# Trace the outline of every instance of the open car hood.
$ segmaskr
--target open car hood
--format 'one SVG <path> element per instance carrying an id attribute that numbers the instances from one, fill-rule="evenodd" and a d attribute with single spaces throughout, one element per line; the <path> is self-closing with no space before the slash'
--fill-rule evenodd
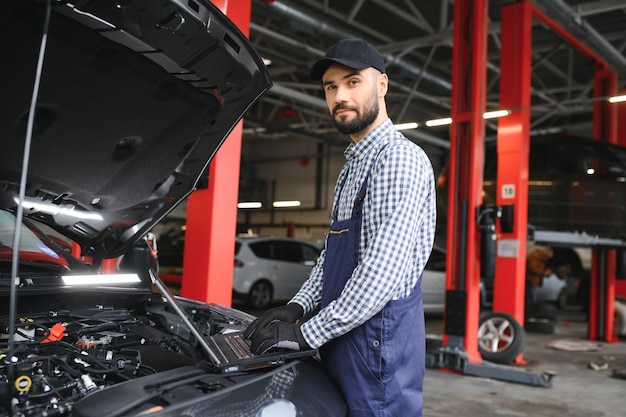
<path id="1" fill-rule="evenodd" d="M 4 0 L 0 22 L 1 78 L 3 82 L 0 118 L 0 209 L 17 211 L 23 166 L 25 139 L 32 128 L 32 141 L 25 185 L 24 216 L 35 218 L 80 244 L 84 254 L 106 258 L 119 256 L 148 231 L 192 191 L 221 144 L 246 111 L 271 85 L 265 66 L 236 27 L 208 2 L 180 0 L 88 1 L 53 1 L 38 94 L 35 102 L 34 123 L 28 127 L 46 10 L 44 1 Z"/>

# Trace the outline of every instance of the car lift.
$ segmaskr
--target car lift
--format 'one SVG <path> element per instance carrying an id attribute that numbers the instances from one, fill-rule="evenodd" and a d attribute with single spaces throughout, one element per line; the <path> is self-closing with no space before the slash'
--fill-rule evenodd
<path id="1" fill-rule="evenodd" d="M 442 347 L 427 353 L 426 364 L 432 368 L 445 368 L 465 374 L 543 387 L 551 386 L 553 373 L 545 372 L 540 374 L 516 367 L 483 361 L 478 350 L 479 288 L 481 273 L 492 273 L 515 278 L 494 281 L 494 311 L 508 312 L 522 325 L 524 316 L 526 243 L 528 236 L 528 158 L 530 138 L 531 42 L 533 18 L 538 19 L 593 60 L 597 66 L 594 96 L 606 96 L 616 91 L 616 77 L 605 62 L 527 0 L 503 5 L 501 17 L 500 109 L 510 109 L 510 114 L 498 121 L 498 175 L 496 203 L 500 221 L 484 222 L 485 207 L 482 202 L 482 170 L 484 159 L 483 141 L 485 130 L 483 115 L 486 109 L 486 76 L 488 0 L 457 0 L 454 5 L 454 39 L 450 138 L 451 142 L 448 181 L 447 251 L 445 333 Z M 616 129 L 610 129 L 611 111 L 606 107 L 594 106 L 594 138 L 615 141 Z M 533 230 L 533 240 L 554 242 L 563 237 Z M 497 247 L 496 265 L 482 265 L 488 260 Z M 519 365 L 524 362 L 520 353 L 514 362 Z M 599 267 L 605 256 L 595 256 Z M 620 242 L 605 242 L 612 246 L 620 246 Z M 604 279 L 594 272 L 596 282 Z M 596 240 L 594 248 L 602 243 Z"/>
<path id="2" fill-rule="evenodd" d="M 527 371 L 519 368 L 482 361 L 478 363 L 472 363 L 462 345 L 463 341 L 461 337 L 463 324 L 462 309 L 455 311 L 453 306 L 464 306 L 463 292 L 453 291 L 448 291 L 446 302 L 446 313 L 448 317 L 458 317 L 462 320 L 446 320 L 446 332 L 449 336 L 447 345 L 426 353 L 426 366 L 430 368 L 447 368 L 467 375 L 484 377 L 542 387 L 550 387 L 555 373 L 546 371 L 540 374 Z M 608 238 L 584 233 L 543 230 L 528 226 L 528 239 L 544 245 L 566 247 L 589 247 L 598 252 L 593 256 L 603 260 L 600 264 L 604 264 L 607 249 L 626 248 L 626 241 L 618 239 Z M 600 332 L 605 331 L 611 324 L 607 317 L 611 317 L 612 313 L 607 314 L 606 310 L 610 307 L 611 285 L 604 285 L 611 282 L 611 274 L 607 272 L 607 268 L 602 268 L 597 281 L 602 288 L 598 289 L 592 299 L 592 307 L 597 312 L 595 327 L 593 323 L 594 314 L 590 318 L 590 339 L 603 339 L 611 341 L 604 336 L 612 334 L 611 329 L 597 337 L 592 336 L 593 329 L 597 328 Z"/>

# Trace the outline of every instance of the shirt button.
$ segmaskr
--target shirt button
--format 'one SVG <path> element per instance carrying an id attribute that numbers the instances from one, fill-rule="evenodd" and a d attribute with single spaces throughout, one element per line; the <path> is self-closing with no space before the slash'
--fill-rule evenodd
<path id="1" fill-rule="evenodd" d="M 378 347 L 380 343 L 378 340 L 374 340 L 372 344 L 373 344 L 374 347 Z"/>

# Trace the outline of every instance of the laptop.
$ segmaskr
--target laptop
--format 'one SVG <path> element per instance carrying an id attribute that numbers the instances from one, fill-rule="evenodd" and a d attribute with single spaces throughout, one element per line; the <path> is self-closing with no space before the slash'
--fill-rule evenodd
<path id="1" fill-rule="evenodd" d="M 207 340 L 209 347 L 214 352 L 214 366 L 216 371 L 224 374 L 238 372 L 247 371 L 281 365 L 288 361 L 295 359 L 313 356 L 317 353 L 315 349 L 300 351 L 287 350 L 285 349 L 258 355 L 253 354 L 250 350 L 250 341 L 243 336 L 243 332 L 238 331 L 229 333 L 222 333 L 211 336 Z"/>
<path id="2" fill-rule="evenodd" d="M 155 271 L 150 268 L 149 273 L 152 282 L 174 310 L 176 314 L 184 323 L 203 349 L 208 355 L 215 371 L 224 374 L 253 370 L 281 365 L 290 360 L 312 356 L 316 354 L 317 350 L 313 349 L 301 351 L 285 350 L 280 350 L 259 355 L 253 354 L 250 350 L 250 341 L 244 338 L 242 331 L 221 333 L 208 337 L 202 336 L 191 322 L 171 291 L 167 288 Z"/>

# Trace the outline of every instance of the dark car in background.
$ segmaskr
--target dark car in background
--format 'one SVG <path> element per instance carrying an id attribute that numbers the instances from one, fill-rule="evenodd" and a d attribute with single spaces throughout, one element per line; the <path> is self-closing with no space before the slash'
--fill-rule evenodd
<path id="1" fill-rule="evenodd" d="M 172 296 L 154 269 L 151 251 L 144 237 L 191 192 L 222 142 L 247 110 L 271 84 L 265 65 L 238 29 L 211 3 L 204 1 L 147 0 L 127 1 L 66 1 L 13 0 L 2 2 L 0 47 L 3 52 L 0 137 L 0 330 L 0 416 L 216 416 L 233 415 L 346 416 L 346 407 L 336 385 L 316 359 L 278 360 L 269 367 L 223 372 L 208 347 L 211 337 L 243 329 L 255 318 L 238 310 Z M 107 271 L 105 259 L 119 260 L 117 270 Z"/>
<path id="2" fill-rule="evenodd" d="M 551 134 L 530 137 L 528 192 L 528 223 L 530 228 L 563 232 L 580 233 L 607 238 L 626 239 L 626 148 L 589 138 L 565 134 Z M 576 249 L 566 246 L 552 247 L 554 255 L 549 264 L 568 288 L 568 296 L 572 296 L 571 282 L 584 282 L 588 275 L 584 261 Z M 485 146 L 483 197 L 485 203 L 495 203 L 497 167 L 496 142 L 488 142 Z M 447 167 L 438 178 L 438 220 L 445 231 L 447 212 Z M 490 300 L 493 286 L 492 280 L 484 280 L 485 289 Z M 563 306 L 564 297 L 558 295 L 554 302 Z"/>
<path id="3" fill-rule="evenodd" d="M 528 223 L 535 227 L 568 232 L 580 232 L 607 237 L 626 238 L 626 148 L 604 142 L 578 136 L 564 135 L 547 135 L 531 138 L 530 145 L 528 191 Z M 495 202 L 497 164 L 496 143 L 490 143 L 486 145 L 484 176 L 484 201 Z"/>

